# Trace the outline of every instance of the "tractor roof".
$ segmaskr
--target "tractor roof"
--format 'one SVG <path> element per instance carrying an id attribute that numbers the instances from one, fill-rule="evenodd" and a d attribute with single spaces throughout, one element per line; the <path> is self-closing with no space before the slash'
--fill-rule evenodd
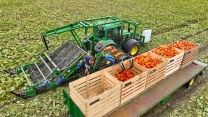
<path id="1" fill-rule="evenodd" d="M 105 29 L 113 28 L 121 26 L 120 22 L 127 23 L 129 24 L 127 25 L 132 25 L 136 27 L 137 26 L 140 24 L 135 22 L 124 20 L 125 19 L 121 19 L 111 16 L 106 16 L 108 17 L 104 17 L 91 19 L 79 21 L 65 26 L 60 27 L 50 30 L 46 31 L 42 36 L 42 38 L 44 38 L 51 35 L 55 34 L 59 34 L 65 32 L 74 30 L 82 28 L 85 28 L 86 30 L 86 27 L 94 27 L 101 26 Z"/>
<path id="2" fill-rule="evenodd" d="M 108 20 L 104 21 L 100 21 L 95 23 L 95 25 L 99 25 L 103 27 L 105 29 L 109 29 L 121 26 L 122 25 L 118 22 L 110 23 L 108 25 L 108 22 L 113 22 L 111 20 Z M 107 23 L 107 24 L 106 25 L 106 23 Z"/>

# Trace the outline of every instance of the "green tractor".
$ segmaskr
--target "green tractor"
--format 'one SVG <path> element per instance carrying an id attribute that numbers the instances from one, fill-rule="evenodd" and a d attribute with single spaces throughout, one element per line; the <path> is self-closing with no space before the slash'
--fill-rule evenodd
<path id="1" fill-rule="evenodd" d="M 36 57 L 36 61 L 32 61 L 31 63 L 21 66 L 14 70 L 6 70 L 4 71 L 12 75 L 22 73 L 28 84 L 28 88 L 24 91 L 20 91 L 17 93 L 12 91 L 10 92 L 19 97 L 25 98 L 29 98 L 34 96 L 39 93 L 45 90 L 49 90 L 55 88 L 63 83 L 63 82 L 84 76 L 85 74 L 84 56 L 87 54 L 87 51 L 91 50 L 94 62 L 90 70 L 92 72 L 105 68 L 114 64 L 130 58 L 138 54 L 140 47 L 145 45 L 143 44 L 149 41 L 151 36 L 151 30 L 147 30 L 143 31 L 142 35 L 137 33 L 138 23 L 117 18 L 112 16 L 104 17 L 79 21 L 75 23 L 71 24 L 51 30 L 47 31 L 42 36 L 43 41 L 45 46 L 45 51 L 40 54 Z M 74 38 L 74 43 L 69 40 L 53 52 L 49 52 L 51 46 L 48 46 L 48 42 L 47 37 L 56 34 L 60 34 L 66 32 L 70 32 Z M 76 32 L 79 28 L 84 30 L 84 37 L 80 38 Z"/>

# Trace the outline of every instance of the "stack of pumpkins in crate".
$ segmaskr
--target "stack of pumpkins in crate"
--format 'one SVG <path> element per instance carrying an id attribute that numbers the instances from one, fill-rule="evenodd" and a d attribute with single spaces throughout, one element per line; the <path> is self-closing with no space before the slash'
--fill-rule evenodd
<path id="1" fill-rule="evenodd" d="M 131 64 L 131 60 L 128 60 L 124 62 L 123 63 L 124 68 L 129 68 L 131 69 L 127 69 L 123 71 L 122 72 L 122 67 L 121 69 L 120 65 L 116 65 L 109 67 L 105 69 L 104 70 L 108 72 L 110 74 L 121 83 L 121 93 L 120 106 L 121 106 L 129 101 L 145 90 L 147 77 L 147 70 L 139 66 L 138 64 L 134 63 L 134 66 L 131 68 L 130 68 Z"/>
<path id="2" fill-rule="evenodd" d="M 139 55 L 134 58 L 134 61 L 138 64 L 144 67 L 149 71 L 148 74 L 146 86 L 146 88 L 148 88 L 154 85 L 158 82 L 170 75 L 192 63 L 196 57 L 196 56 L 198 49 L 198 45 L 184 40 L 180 40 L 166 45 L 163 45 L 149 51 L 149 52 Z M 148 58 L 147 56 L 148 54 Z"/>
<path id="3" fill-rule="evenodd" d="M 89 75 L 81 79 L 75 81 L 69 84 L 70 88 L 70 95 L 72 99 L 81 110 L 85 116 L 103 116 L 105 115 L 114 109 L 127 103 L 147 89 L 151 87 L 163 79 L 188 65 L 193 62 L 196 56 L 198 49 L 198 45 L 187 41 L 181 40 L 165 45 L 160 46 L 147 52 L 134 57 L 133 60 L 134 65 L 130 69 L 131 61 L 127 60 L 122 63 L 124 68 L 130 68 L 125 70 L 122 69 L 120 65 L 115 65 Z"/>
<path id="4" fill-rule="evenodd" d="M 184 54 L 182 62 L 180 68 L 181 69 L 185 67 L 194 61 L 196 57 L 198 50 L 199 45 L 198 47 L 198 45 L 191 42 L 189 42 L 184 40 L 181 40 L 177 41 L 171 44 L 170 45 L 174 47 L 184 51 Z"/>
<path id="5" fill-rule="evenodd" d="M 141 67 L 147 71 L 148 71 L 146 84 L 146 88 L 148 88 L 152 86 L 163 79 L 165 77 L 165 73 L 167 65 L 167 60 L 165 58 L 150 51 L 145 53 L 144 53 L 135 57 L 134 60 L 139 66 L 140 67 Z"/>

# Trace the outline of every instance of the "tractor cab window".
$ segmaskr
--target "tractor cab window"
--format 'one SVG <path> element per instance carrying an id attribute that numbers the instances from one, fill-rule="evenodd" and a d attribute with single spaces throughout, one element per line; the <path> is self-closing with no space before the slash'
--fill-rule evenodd
<path id="1" fill-rule="evenodd" d="M 112 39 L 113 40 L 118 38 L 119 36 L 119 28 L 111 28 L 113 29 L 108 29 L 107 36 L 108 39 Z"/>
<path id="2" fill-rule="evenodd" d="M 105 36 L 105 30 L 102 28 L 97 28 L 96 31 L 97 32 L 96 37 L 101 39 L 102 38 L 106 37 Z"/>

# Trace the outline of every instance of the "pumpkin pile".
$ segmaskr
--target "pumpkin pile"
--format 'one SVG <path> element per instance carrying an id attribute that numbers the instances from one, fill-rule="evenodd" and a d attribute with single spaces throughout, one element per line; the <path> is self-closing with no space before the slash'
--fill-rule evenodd
<path id="1" fill-rule="evenodd" d="M 160 46 L 153 50 L 152 51 L 152 52 L 162 56 L 166 58 L 171 58 L 177 55 L 178 53 L 174 47 L 169 45 L 163 45 L 165 46 Z"/>
<path id="2" fill-rule="evenodd" d="M 186 41 L 184 40 L 179 40 L 179 41 L 172 43 L 171 46 L 174 47 L 178 48 L 182 50 L 185 50 L 186 51 L 196 47 L 197 45 Z"/>
<path id="3" fill-rule="evenodd" d="M 115 74 L 115 76 L 118 80 L 124 82 L 134 77 L 135 75 L 133 73 L 132 74 L 130 70 L 124 70 L 123 72 L 121 72 L 122 70 L 121 68 L 117 69 L 117 73 Z M 120 72 L 121 72 L 121 73 Z"/>
<path id="4" fill-rule="evenodd" d="M 134 63 L 135 62 L 141 65 L 142 66 L 143 66 L 148 69 L 150 69 L 160 64 L 161 62 L 161 61 L 153 57 L 146 54 L 142 54 L 138 56 L 137 55 L 134 59 Z"/>
<path id="5" fill-rule="evenodd" d="M 104 51 L 108 51 L 110 54 L 114 56 L 114 58 L 118 58 L 119 56 L 123 55 L 123 52 L 118 52 L 118 50 L 117 49 L 112 47 L 113 46 L 106 46 L 108 47 L 104 48 Z"/>

